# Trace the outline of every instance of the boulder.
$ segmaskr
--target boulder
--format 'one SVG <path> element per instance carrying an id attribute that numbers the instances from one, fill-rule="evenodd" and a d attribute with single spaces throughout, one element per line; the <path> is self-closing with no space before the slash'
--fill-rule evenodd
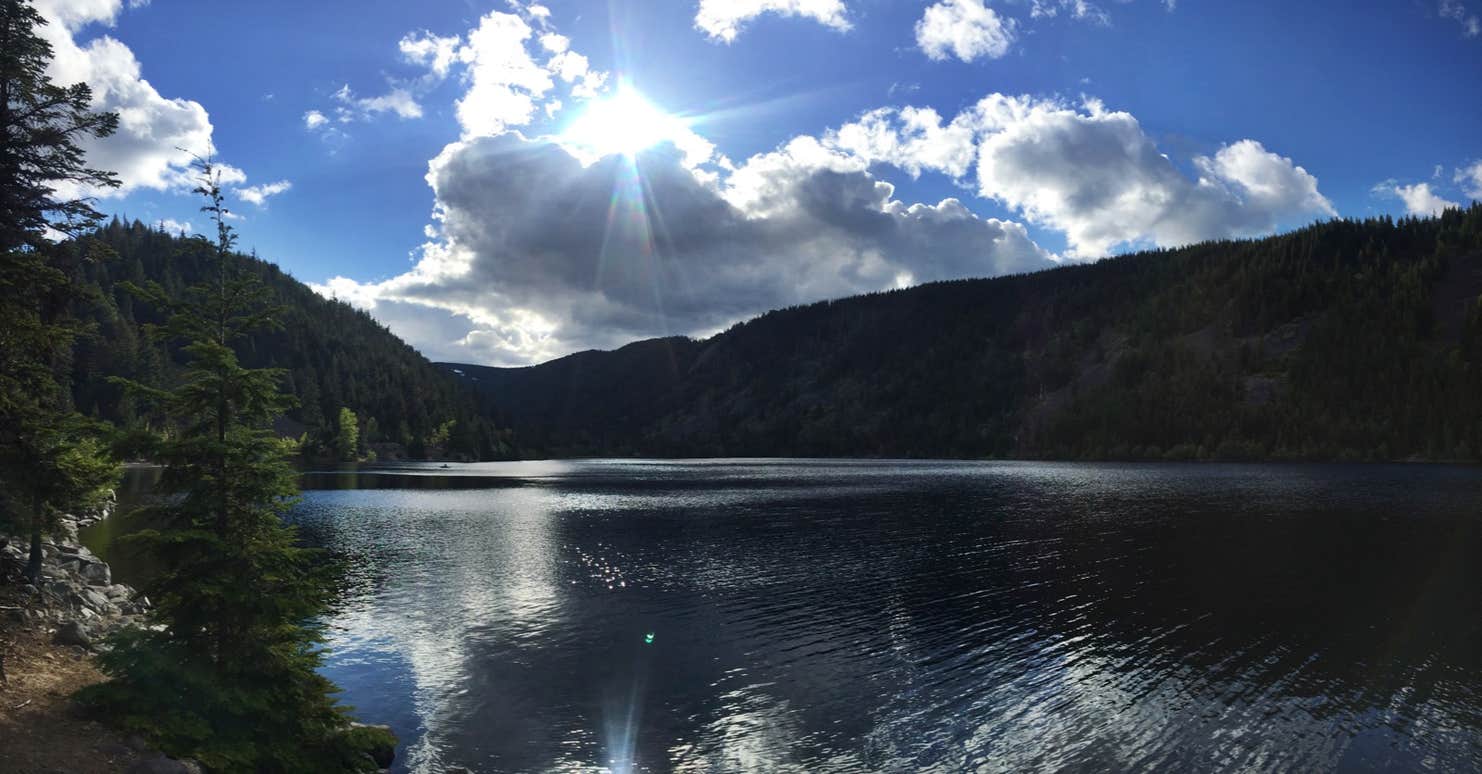
<path id="1" fill-rule="evenodd" d="M 57 521 L 57 525 L 54 535 L 60 539 L 60 543 L 65 544 L 75 544 L 78 538 L 78 523 L 75 518 L 68 516 L 64 516 Z"/>
<path id="2" fill-rule="evenodd" d="M 83 579 L 91 585 L 107 586 L 112 584 L 111 569 L 107 563 L 99 562 L 91 562 L 81 566 L 79 573 Z"/>
<path id="3" fill-rule="evenodd" d="M 90 648 L 92 644 L 91 636 L 86 626 L 80 622 L 75 620 L 64 622 L 54 635 L 54 642 L 61 645 Z"/>
<path id="4" fill-rule="evenodd" d="M 396 738 L 390 726 L 382 724 L 378 725 L 351 722 L 351 729 L 368 729 L 384 732 L 389 742 L 368 751 L 370 756 L 377 766 L 384 769 L 391 766 L 395 757 Z"/>
<path id="5" fill-rule="evenodd" d="M 79 595 L 83 605 L 97 613 L 107 615 L 116 613 L 117 609 L 109 597 L 92 587 L 81 589 Z"/>

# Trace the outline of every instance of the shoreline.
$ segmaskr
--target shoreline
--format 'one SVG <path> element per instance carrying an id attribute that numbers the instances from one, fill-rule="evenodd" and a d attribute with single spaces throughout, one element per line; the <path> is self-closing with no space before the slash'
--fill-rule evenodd
<path id="1" fill-rule="evenodd" d="M 150 606 L 148 599 L 128 585 L 113 582 L 111 567 L 78 542 L 77 530 L 111 517 L 114 505 L 110 502 L 92 514 L 62 516 L 59 527 L 43 539 L 43 565 L 34 585 L 22 575 L 28 558 L 28 539 L 16 536 L 0 536 L 0 729 L 6 740 L 4 755 L 7 767 L 18 774 L 65 771 L 81 774 L 146 771 L 162 774 L 190 774 L 202 771 L 196 763 L 171 759 L 153 750 L 143 739 L 124 735 L 79 711 L 72 698 L 78 690 L 107 680 L 94 661 L 101 639 L 114 630 L 139 623 Z"/>

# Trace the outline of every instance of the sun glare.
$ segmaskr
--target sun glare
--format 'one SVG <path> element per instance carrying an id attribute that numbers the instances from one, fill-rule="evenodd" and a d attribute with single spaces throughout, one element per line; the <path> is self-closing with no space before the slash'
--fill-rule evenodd
<path id="1" fill-rule="evenodd" d="M 614 94 L 591 102 L 577 119 L 570 124 L 561 135 L 563 140 L 599 157 L 618 154 L 631 156 L 662 141 L 678 139 L 684 129 L 683 123 L 677 118 L 659 110 L 634 89 L 624 86 Z"/>

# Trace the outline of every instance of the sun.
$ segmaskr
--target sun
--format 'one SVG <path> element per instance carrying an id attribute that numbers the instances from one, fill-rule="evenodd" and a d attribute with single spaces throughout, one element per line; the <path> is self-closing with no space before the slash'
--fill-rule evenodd
<path id="1" fill-rule="evenodd" d="M 658 109 L 633 88 L 624 85 L 611 95 L 590 102 L 579 116 L 560 134 L 563 141 L 598 157 L 621 154 L 631 157 L 643 150 L 666 140 L 674 140 L 682 136 L 685 126 L 681 120 Z"/>

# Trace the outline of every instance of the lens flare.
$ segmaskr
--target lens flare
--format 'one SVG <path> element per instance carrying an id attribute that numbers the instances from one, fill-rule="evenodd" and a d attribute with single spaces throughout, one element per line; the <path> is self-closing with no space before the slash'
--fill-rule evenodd
<path id="1" fill-rule="evenodd" d="M 561 134 L 563 144 L 576 147 L 598 157 L 618 154 L 632 156 L 647 148 L 667 140 L 675 140 L 684 136 L 687 129 L 681 120 L 658 109 L 630 86 L 622 85 L 610 96 L 592 101 L 584 110 Z"/>

